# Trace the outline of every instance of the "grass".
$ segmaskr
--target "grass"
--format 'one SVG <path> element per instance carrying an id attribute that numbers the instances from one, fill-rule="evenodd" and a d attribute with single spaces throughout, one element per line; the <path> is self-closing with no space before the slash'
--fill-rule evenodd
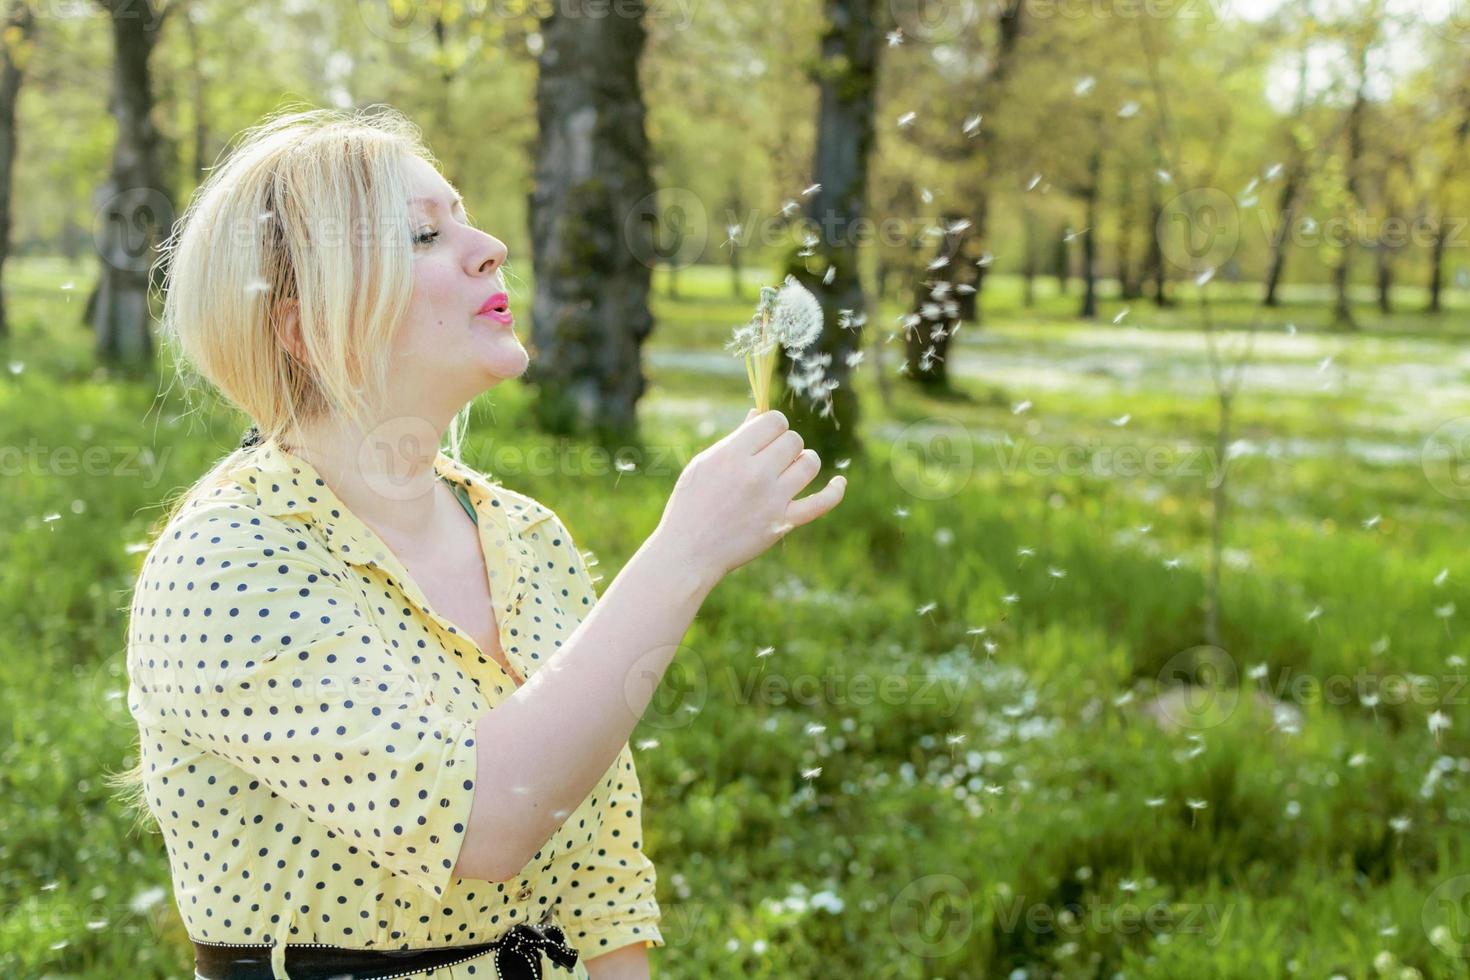
<path id="1" fill-rule="evenodd" d="M 668 947 L 653 954 L 657 974 L 672 977 L 1463 977 L 1469 793 L 1461 610 L 1468 610 L 1464 504 L 1433 489 L 1420 458 L 1423 391 L 1374 385 L 1394 365 L 1456 365 L 1463 337 L 1411 314 L 1354 337 L 1312 333 L 1328 312 L 1320 295 L 1288 293 L 1304 344 L 1324 344 L 1353 370 L 1317 386 L 1242 396 L 1239 436 L 1284 450 L 1233 457 L 1222 627 L 1230 684 L 1202 689 L 1193 709 L 1154 700 L 1163 681 L 1198 673 L 1201 656 L 1212 400 L 1187 339 L 1193 313 L 1132 304 L 1142 328 L 1069 322 L 1067 297 L 1047 297 L 1033 315 L 1012 303 L 1019 284 L 999 276 L 986 328 L 959 334 L 965 354 L 1030 357 L 1053 372 L 961 378 L 970 400 L 932 400 L 895 381 L 886 406 L 867 367 L 856 374 L 871 453 L 853 462 L 842 507 L 721 583 L 685 639 L 678 670 L 635 736 Z M 130 765 L 135 734 L 122 699 L 124 613 L 148 528 L 167 492 L 186 484 L 237 439 L 242 422 L 157 380 L 120 380 L 92 370 L 87 333 L 74 324 L 86 268 L 24 261 L 7 265 L 16 329 L 1 376 L 0 611 L 9 681 L 0 691 L 4 792 L 0 797 L 0 974 L 27 977 L 188 976 L 188 944 L 172 907 L 162 838 L 134 828 L 101 779 Z M 528 425 L 527 390 L 514 383 L 487 396 L 467 459 L 558 510 L 606 583 L 656 523 L 683 461 L 744 416 L 744 377 L 654 366 L 643 410 L 649 453 L 631 474 L 593 466 L 590 447 L 549 443 Z M 730 298 L 721 269 L 683 272 L 679 301 L 657 292 L 651 352 L 714 351 L 755 300 Z M 1149 377 L 1197 377 L 1172 387 L 1103 375 L 1084 388 L 1072 363 L 1078 350 L 1142 352 Z M 1269 347 L 1263 367 L 1315 362 L 1315 348 Z M 1366 440 L 1405 450 L 1387 464 L 1356 448 Z M 1470 414 L 1451 390 L 1428 413 Z M 1452 722 L 1435 740 L 1427 720 L 1438 709 Z M 1300 721 L 1283 726 L 1270 709 L 1293 704 Z M 1154 455 L 1140 470 L 1124 466 L 1128 452 Z M 869 321 L 890 324 L 901 309 L 887 305 Z M 539 449 L 557 465 L 523 465 Z"/>

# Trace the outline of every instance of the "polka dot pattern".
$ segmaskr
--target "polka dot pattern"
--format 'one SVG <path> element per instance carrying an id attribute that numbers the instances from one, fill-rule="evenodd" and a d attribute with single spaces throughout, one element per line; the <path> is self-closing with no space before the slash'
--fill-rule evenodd
<path id="1" fill-rule="evenodd" d="M 216 943 L 322 943 L 357 948 L 406 949 L 490 942 L 519 922 L 554 917 L 584 961 L 633 942 L 663 946 L 654 865 L 642 851 L 641 790 L 631 750 L 626 744 L 602 780 L 516 878 L 504 883 L 454 876 L 475 789 L 475 720 L 516 692 L 516 681 L 466 634 L 436 612 L 389 548 L 339 500 L 310 465 L 269 440 L 245 453 L 240 464 L 176 516 L 145 557 L 134 591 L 128 635 L 129 708 L 138 725 L 148 805 L 162 828 L 179 911 L 191 938 Z M 598 598 L 584 560 L 557 514 L 441 454 L 434 465 L 442 477 L 463 487 L 475 506 L 503 653 L 520 678 L 531 678 L 573 632 Z M 440 978 L 495 977 L 490 955 L 421 975 Z"/>

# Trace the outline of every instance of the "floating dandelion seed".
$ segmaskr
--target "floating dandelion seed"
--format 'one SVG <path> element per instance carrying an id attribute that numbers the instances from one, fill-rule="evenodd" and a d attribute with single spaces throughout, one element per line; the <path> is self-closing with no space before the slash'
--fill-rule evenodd
<path id="1" fill-rule="evenodd" d="M 1112 425 L 1119 427 L 1125 426 L 1131 419 L 1131 414 L 1125 413 L 1117 418 L 1110 420 Z"/>
<path id="2" fill-rule="evenodd" d="M 1138 102 L 1131 100 L 1124 103 L 1119 109 L 1117 115 L 1121 118 L 1131 118 L 1137 115 L 1140 110 L 1140 106 Z"/>
<path id="3" fill-rule="evenodd" d="M 1347 765 L 1352 768 L 1362 767 L 1370 758 L 1366 753 L 1357 752 L 1347 760 Z"/>
<path id="4" fill-rule="evenodd" d="M 1136 528 L 1137 532 L 1142 535 L 1147 534 L 1152 530 L 1152 524 L 1144 524 L 1146 525 L 1141 525 Z"/>
<path id="5" fill-rule="evenodd" d="M 1437 587 L 1443 586 L 1447 580 L 1448 576 L 1448 568 L 1444 568 L 1433 578 L 1433 584 Z"/>
<path id="6" fill-rule="evenodd" d="M 1034 556 L 1035 552 L 1034 548 L 1027 546 L 1023 546 L 1017 548 L 1017 556 L 1023 560 L 1028 557 Z"/>
<path id="7" fill-rule="evenodd" d="M 1205 809 L 1208 805 L 1207 801 L 1200 799 L 1186 799 L 1186 805 L 1191 811 L 1191 825 L 1194 826 L 1195 822 L 1195 814 L 1201 810 Z"/>
<path id="8" fill-rule="evenodd" d="M 1168 170 L 1158 169 L 1156 172 L 1156 176 L 1159 181 L 1166 184 L 1172 183 L 1172 175 Z"/>
<path id="9" fill-rule="evenodd" d="M 800 206 L 795 200 L 788 200 L 781 206 L 781 212 L 784 217 L 789 217 L 799 211 Z"/>
<path id="10" fill-rule="evenodd" d="M 1145 800 L 1145 805 L 1151 808 L 1158 808 L 1164 806 L 1166 802 L 1166 797 L 1153 797 Z"/>
<path id="11" fill-rule="evenodd" d="M 1031 400 L 1022 400 L 1013 406 L 1012 411 L 1014 415 L 1018 415 L 1026 411 L 1033 406 Z"/>
<path id="12" fill-rule="evenodd" d="M 1062 579 L 1067 575 L 1066 570 L 1054 567 L 1049 567 L 1047 574 L 1054 579 Z"/>
<path id="13" fill-rule="evenodd" d="M 902 506 L 896 506 L 893 512 L 894 516 L 900 519 L 907 518 L 910 513 L 908 509 Z"/>
<path id="14" fill-rule="evenodd" d="M 822 189 L 823 185 L 818 182 L 810 185 L 801 192 L 801 196 L 806 197 L 817 193 Z"/>
<path id="15" fill-rule="evenodd" d="M 1329 355 L 1317 364 L 1317 370 L 1319 373 L 1324 372 L 1330 367 L 1334 359 L 1334 355 Z"/>
<path id="16" fill-rule="evenodd" d="M 1409 817 L 1400 815 L 1389 819 L 1389 826 L 1395 833 L 1404 834 L 1410 829 L 1412 822 Z"/>
<path id="17" fill-rule="evenodd" d="M 1178 569 L 1182 563 L 1182 559 L 1178 558 L 1172 558 L 1163 561 L 1163 565 L 1170 570 Z"/>
<path id="18" fill-rule="evenodd" d="M 977 267 L 986 268 L 990 266 L 994 260 L 993 254 L 987 251 L 982 254 L 974 263 Z"/>
<path id="19" fill-rule="evenodd" d="M 1429 731 L 1435 738 L 1436 745 L 1439 745 L 1439 733 L 1451 727 L 1451 722 L 1448 716 L 1441 710 L 1437 709 L 1427 717 L 1427 723 Z"/>
<path id="20" fill-rule="evenodd" d="M 1012 605 L 1017 603 L 1021 600 L 1019 594 L 1013 593 L 1009 593 L 1001 597 L 1001 602 L 1007 605 Z"/>
<path id="21" fill-rule="evenodd" d="M 19 361 L 10 361 L 7 366 L 10 373 L 15 376 L 19 376 L 25 369 L 25 362 Z"/>
<path id="22" fill-rule="evenodd" d="M 660 743 L 658 738 L 649 738 L 639 740 L 636 744 L 636 748 L 641 751 L 646 751 L 658 747 Z"/>
<path id="23" fill-rule="evenodd" d="M 1039 185 L 1043 178 L 1041 173 L 1038 172 L 1031 178 L 1026 186 L 1025 190 L 1030 191 L 1034 189 Z"/>
<path id="24" fill-rule="evenodd" d="M 927 265 L 927 269 L 931 271 L 946 267 L 950 264 L 950 258 L 946 256 L 939 256 L 932 260 Z"/>
<path id="25" fill-rule="evenodd" d="M 1277 179 L 1282 174 L 1284 169 L 1282 163 L 1276 163 L 1267 168 L 1265 173 L 1266 179 L 1273 181 Z"/>
<path id="26" fill-rule="evenodd" d="M 909 126 L 916 120 L 917 113 L 913 111 L 909 111 L 898 117 L 897 124 L 901 129 Z"/>
<path id="27" fill-rule="evenodd" d="M 926 603 L 917 608 L 916 613 L 919 615 L 927 615 L 933 612 L 937 607 L 937 602 L 931 602 Z"/>
<path id="28" fill-rule="evenodd" d="M 1322 606 L 1317 605 L 1305 615 L 1305 622 L 1313 622 L 1321 616 L 1323 612 Z"/>
<path id="29" fill-rule="evenodd" d="M 1090 229 L 1086 228 L 1076 231 L 1073 230 L 1069 227 L 1064 235 L 1063 241 L 1069 242 L 1077 238 Z"/>
<path id="30" fill-rule="evenodd" d="M 837 270 L 835 265 L 830 265 L 825 271 L 822 279 L 823 285 L 831 285 L 835 279 Z"/>
<path id="31" fill-rule="evenodd" d="M 1252 680 L 1260 680 L 1266 677 L 1268 670 L 1266 663 L 1260 663 L 1251 666 L 1247 672 L 1247 677 Z"/>
<path id="32" fill-rule="evenodd" d="M 1365 529 L 1372 529 L 1380 523 L 1381 519 L 1381 515 L 1376 514 L 1362 521 L 1362 527 Z"/>
<path id="33" fill-rule="evenodd" d="M 806 724 L 805 733 L 810 736 L 820 735 L 826 731 L 826 725 L 814 722 Z"/>
<path id="34" fill-rule="evenodd" d="M 1095 88 L 1096 80 L 1094 77 L 1089 75 L 1078 79 L 1074 85 L 1074 94 L 1080 97 L 1088 94 Z"/>
<path id="35" fill-rule="evenodd" d="M 614 465 L 618 474 L 615 480 L 615 488 L 619 485 L 622 473 L 632 472 L 636 470 L 636 462 L 629 460 L 618 460 L 614 459 Z"/>
<path id="36" fill-rule="evenodd" d="M 727 226 L 727 239 L 722 243 L 722 247 L 736 244 L 736 238 L 740 235 L 742 228 L 741 224 L 732 224 Z"/>
<path id="37" fill-rule="evenodd" d="M 889 47 L 897 47 L 901 45 L 904 39 L 903 29 L 899 28 L 888 32 L 885 36 L 887 43 Z"/>
<path id="38" fill-rule="evenodd" d="M 809 781 L 813 780 L 820 776 L 823 770 L 821 766 L 808 769 L 803 769 L 801 773 L 802 778 Z"/>
<path id="39" fill-rule="evenodd" d="M 966 137 L 973 137 L 979 134 L 982 119 L 982 115 L 978 114 L 966 119 L 961 130 Z"/>
<path id="40" fill-rule="evenodd" d="M 1285 331 L 1288 336 L 1295 336 L 1297 331 L 1294 323 L 1288 322 L 1285 327 Z"/>
<path id="41" fill-rule="evenodd" d="M 762 659 L 768 657 L 775 652 L 775 648 L 772 646 L 768 646 L 757 649 L 755 656 L 759 659 Z"/>
<path id="42" fill-rule="evenodd" d="M 1443 605 L 1435 607 L 1434 612 L 1436 616 L 1442 619 L 1447 619 L 1453 616 L 1455 611 L 1455 604 L 1451 602 Z"/>
<path id="43" fill-rule="evenodd" d="M 920 190 L 921 199 L 923 203 L 928 204 L 933 202 L 934 196 L 931 190 L 926 187 L 922 187 Z"/>
<path id="44" fill-rule="evenodd" d="M 850 466 L 851 460 L 850 458 L 844 458 L 837 461 L 834 465 L 835 468 L 839 470 L 845 470 Z"/>
<path id="45" fill-rule="evenodd" d="M 1216 271 L 1214 267 L 1209 267 L 1202 271 L 1194 280 L 1196 286 L 1203 287 L 1213 279 Z"/>
<path id="46" fill-rule="evenodd" d="M 1130 307 L 1125 306 L 1112 320 L 1112 324 L 1116 325 L 1120 324 L 1130 311 Z"/>

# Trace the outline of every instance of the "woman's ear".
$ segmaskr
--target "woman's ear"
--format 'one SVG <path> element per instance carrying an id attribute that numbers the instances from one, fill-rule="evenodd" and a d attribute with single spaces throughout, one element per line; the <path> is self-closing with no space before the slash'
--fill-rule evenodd
<path id="1" fill-rule="evenodd" d="M 298 361 L 306 364 L 306 351 L 300 328 L 299 302 L 295 297 L 277 302 L 273 322 L 278 342 Z"/>

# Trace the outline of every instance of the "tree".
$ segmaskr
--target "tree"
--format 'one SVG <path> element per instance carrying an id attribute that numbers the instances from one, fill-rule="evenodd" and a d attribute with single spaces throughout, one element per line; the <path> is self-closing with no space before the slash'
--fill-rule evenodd
<path id="1" fill-rule="evenodd" d="M 541 425 L 553 432 L 590 431 L 607 438 L 636 431 L 635 405 L 646 389 L 639 352 L 653 325 L 648 299 L 654 254 L 646 218 L 656 214 L 638 66 L 645 39 L 642 0 L 633 0 L 605 19 L 570 15 L 555 9 L 540 22 L 544 42 L 535 92 L 540 136 L 535 148 L 534 187 L 529 200 L 535 287 L 532 339 L 537 352 L 526 379 L 536 385 L 535 412 Z"/>
<path id="2" fill-rule="evenodd" d="M 879 0 L 824 0 L 827 23 L 814 73 L 819 89 L 817 136 L 812 178 L 820 188 L 808 197 L 805 218 L 815 227 L 814 240 L 791 257 L 787 270 L 817 296 L 827 317 L 820 337 L 795 361 L 782 349 L 779 387 L 801 397 L 788 402 L 776 401 L 805 440 L 827 462 L 862 450 L 856 435 L 859 403 L 849 383 L 852 354 L 860 350 L 867 309 L 859 271 L 859 238 L 866 206 L 870 156 L 874 141 L 874 112 L 881 33 Z"/>
<path id="3" fill-rule="evenodd" d="M 16 110 L 25 68 L 33 41 L 34 18 L 29 4 L 21 0 L 10 4 L 5 16 L 3 31 L 0 37 L 4 49 L 0 53 L 0 270 L 8 257 L 11 228 L 13 172 L 17 141 Z M 8 318 L 3 292 L 0 292 L 0 338 L 9 334 Z"/>
<path id="4" fill-rule="evenodd" d="M 173 222 L 173 202 L 166 185 L 161 136 L 152 119 L 153 97 L 148 60 L 159 39 L 165 11 L 155 8 L 150 0 L 97 0 L 111 20 L 115 52 L 110 110 L 117 126 L 109 178 L 99 191 L 98 244 L 101 261 L 100 277 L 90 307 L 96 355 L 101 362 L 133 367 L 149 365 L 152 354 L 151 317 L 148 301 L 151 261 L 157 245 L 166 237 Z"/>

